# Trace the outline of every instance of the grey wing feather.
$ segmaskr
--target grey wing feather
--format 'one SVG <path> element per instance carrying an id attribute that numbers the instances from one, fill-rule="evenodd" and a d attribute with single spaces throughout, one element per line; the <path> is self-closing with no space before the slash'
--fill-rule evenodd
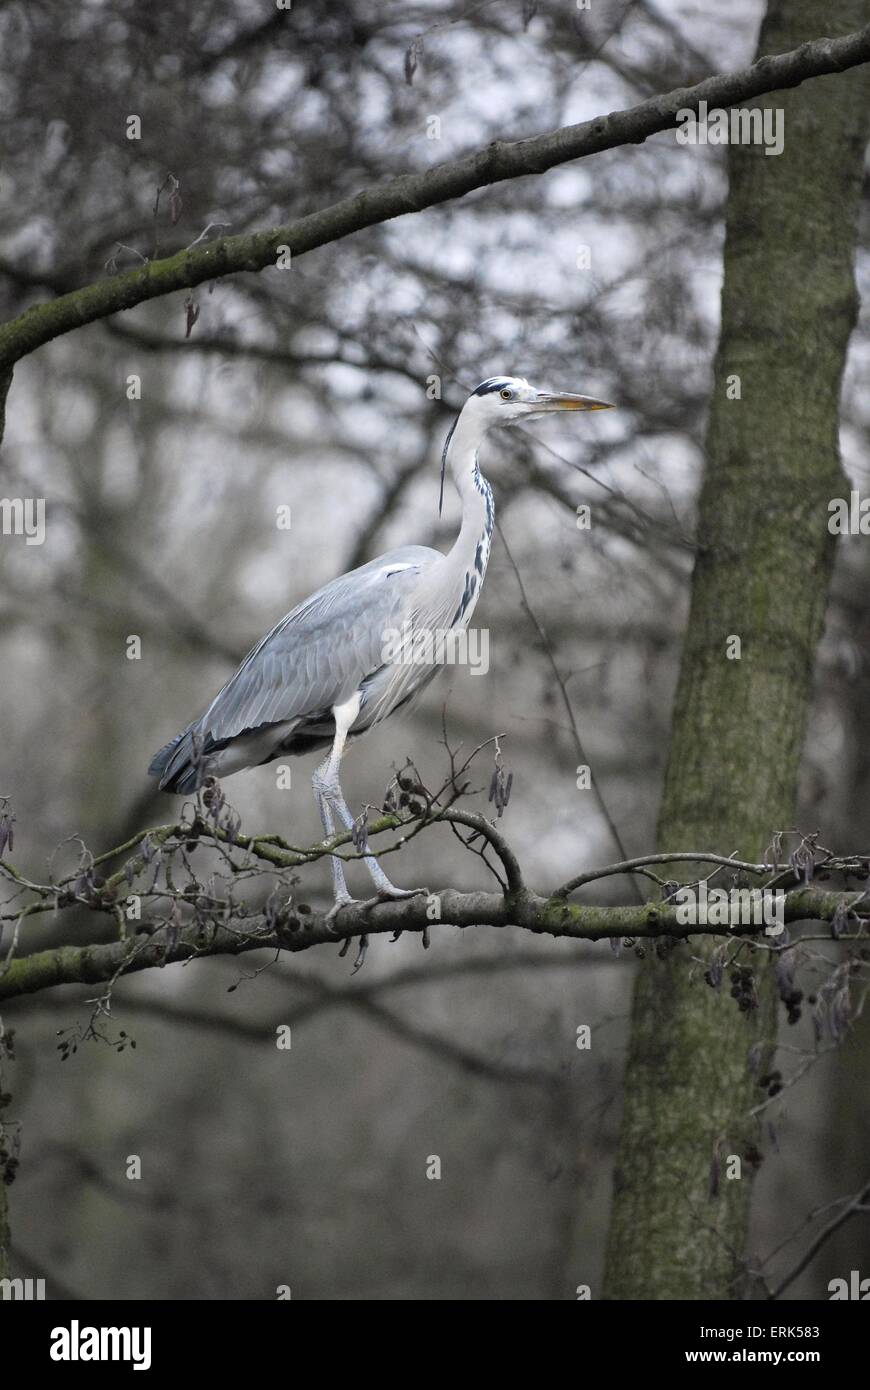
<path id="1" fill-rule="evenodd" d="M 330 582 L 288 614 L 252 650 L 209 707 L 201 721 L 202 731 L 219 741 L 266 723 L 282 722 L 332 707 L 350 698 L 367 676 L 381 665 L 385 629 L 399 625 L 421 570 L 439 555 L 424 547 L 409 546 L 396 550 Z"/>
<path id="2" fill-rule="evenodd" d="M 236 737 L 266 725 L 290 722 L 328 711 L 349 699 L 383 662 L 384 631 L 400 627 L 413 602 L 421 572 L 443 558 L 439 552 L 420 546 L 405 546 L 388 553 L 330 582 L 290 612 L 255 646 L 199 719 L 155 755 L 148 772 L 160 777 L 160 786 L 186 792 L 202 782 L 196 752 L 224 746 Z"/>

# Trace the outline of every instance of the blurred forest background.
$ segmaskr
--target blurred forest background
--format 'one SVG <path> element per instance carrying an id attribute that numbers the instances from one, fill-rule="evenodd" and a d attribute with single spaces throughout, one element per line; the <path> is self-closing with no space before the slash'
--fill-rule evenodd
<path id="1" fill-rule="evenodd" d="M 494 372 L 613 399 L 620 410 L 493 436 L 481 461 L 495 491 L 498 519 L 568 688 L 593 776 L 630 855 L 652 848 L 693 555 L 694 510 L 717 324 L 726 179 L 721 148 L 677 146 L 672 132 L 539 178 L 515 181 L 311 253 L 300 264 L 195 290 L 190 338 L 183 294 L 155 302 L 51 344 L 17 367 L 4 453 L 2 495 L 47 498 L 47 544 L 0 548 L 0 793 L 14 798 L 18 866 L 44 876 L 48 854 L 73 833 L 98 852 L 178 812 L 144 775 L 150 755 L 203 707 L 253 641 L 313 587 L 395 544 L 449 545 L 459 514 L 452 495 L 438 521 L 438 465 L 443 438 L 466 390 Z M 598 946 L 446 927 L 425 956 L 416 940 L 376 938 L 360 975 L 328 948 L 255 970 L 262 957 L 156 970 L 116 986 L 114 1018 L 138 1043 L 121 1053 L 92 1041 L 61 1067 L 56 1033 L 88 1018 L 87 989 L 61 989 L 3 1007 L 18 1036 L 14 1112 L 24 1123 L 21 1173 L 12 1191 L 14 1272 L 47 1277 L 49 1296 L 261 1299 L 290 1284 L 295 1299 L 559 1299 L 600 1283 L 633 957 Z M 596 0 L 587 12 L 568 2 L 295 3 L 290 14 L 256 1 L 49 3 L 0 5 L 0 295 L 5 319 L 38 299 L 189 244 L 216 222 L 239 232 L 284 222 L 397 172 L 424 168 L 464 150 L 578 121 L 752 61 L 761 0 L 710 8 L 692 0 Z M 376 801 L 409 755 L 432 786 L 447 774 L 441 726 L 468 751 L 498 733 L 514 790 L 503 824 L 537 888 L 619 856 L 593 792 L 576 787 L 577 747 L 499 538 L 474 624 L 490 631 L 490 674 L 453 669 L 433 683 L 411 718 L 394 721 L 350 752 L 342 779 L 351 806 Z M 839 851 L 867 851 L 870 814 L 870 555 L 861 536 L 841 542 L 808 742 L 799 825 Z M 824 1056 L 768 1110 L 776 1138 L 756 1186 L 750 1252 L 762 1260 L 813 1209 L 861 1185 L 870 1105 L 870 1019 L 863 1017 L 837 1057 Z M 278 790 L 273 765 L 224 784 L 244 826 L 308 843 L 320 837 L 307 764 L 294 764 L 292 790 Z M 445 830 L 431 831 L 388 863 L 397 883 L 488 888 L 485 866 Z M 865 487 L 870 460 L 866 379 L 870 326 L 865 312 L 853 341 L 843 403 L 842 456 L 854 486 Z M 831 1241 L 786 1297 L 825 1298 L 829 1278 L 870 1270 L 870 1224 L 856 1220 Z M 483 753 L 473 805 L 486 812 L 491 753 Z M 870 269 L 865 215 L 856 274 L 863 294 Z M 329 894 L 325 862 L 305 880 L 314 900 Z M 279 1023 L 294 1025 L 290 1052 L 274 1045 Z M 577 1051 L 576 1027 L 592 1025 L 592 1051 Z M 783 1042 L 812 1046 L 806 1019 Z M 142 1155 L 143 1180 L 126 1179 L 130 1154 Z M 442 1181 L 426 1179 L 427 1156 L 441 1157 Z M 141 116 L 141 141 L 126 139 L 128 115 Z M 592 506 L 591 530 L 576 527 L 578 504 Z M 141 660 L 126 659 L 129 635 L 142 636 Z M 275 525 L 278 506 L 292 507 L 291 530 Z M 141 376 L 141 400 L 128 400 L 129 375 Z"/>

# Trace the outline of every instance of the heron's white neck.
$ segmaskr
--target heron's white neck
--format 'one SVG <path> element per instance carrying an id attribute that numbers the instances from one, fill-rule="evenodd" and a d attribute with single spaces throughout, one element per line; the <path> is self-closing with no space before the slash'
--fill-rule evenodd
<path id="1" fill-rule="evenodd" d="M 445 445 L 445 464 L 449 470 L 462 504 L 462 520 L 459 534 L 447 557 L 448 566 L 456 573 L 459 587 L 453 623 L 463 625 L 468 622 L 480 593 L 490 552 L 494 520 L 494 503 L 490 485 L 480 472 L 478 464 L 478 451 L 485 433 L 480 424 L 463 411 L 457 419 Z"/>

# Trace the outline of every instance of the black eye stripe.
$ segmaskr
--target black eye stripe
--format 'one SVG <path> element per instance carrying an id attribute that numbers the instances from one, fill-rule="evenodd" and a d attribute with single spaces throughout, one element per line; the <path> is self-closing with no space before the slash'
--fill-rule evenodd
<path id="1" fill-rule="evenodd" d="M 482 396 L 510 387 L 510 382 L 503 379 L 489 379 L 479 385 L 472 394 L 476 396 Z"/>

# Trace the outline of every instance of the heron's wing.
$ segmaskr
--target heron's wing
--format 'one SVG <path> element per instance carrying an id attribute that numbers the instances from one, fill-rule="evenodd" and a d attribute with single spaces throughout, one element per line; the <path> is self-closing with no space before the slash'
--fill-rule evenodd
<path id="1" fill-rule="evenodd" d="M 332 581 L 285 616 L 248 655 L 196 725 L 197 735 L 208 743 L 222 743 L 246 731 L 270 724 L 304 718 L 345 702 L 382 663 L 386 631 L 400 627 L 413 601 L 421 573 L 443 556 L 427 547 L 407 546 L 388 553 Z"/>

